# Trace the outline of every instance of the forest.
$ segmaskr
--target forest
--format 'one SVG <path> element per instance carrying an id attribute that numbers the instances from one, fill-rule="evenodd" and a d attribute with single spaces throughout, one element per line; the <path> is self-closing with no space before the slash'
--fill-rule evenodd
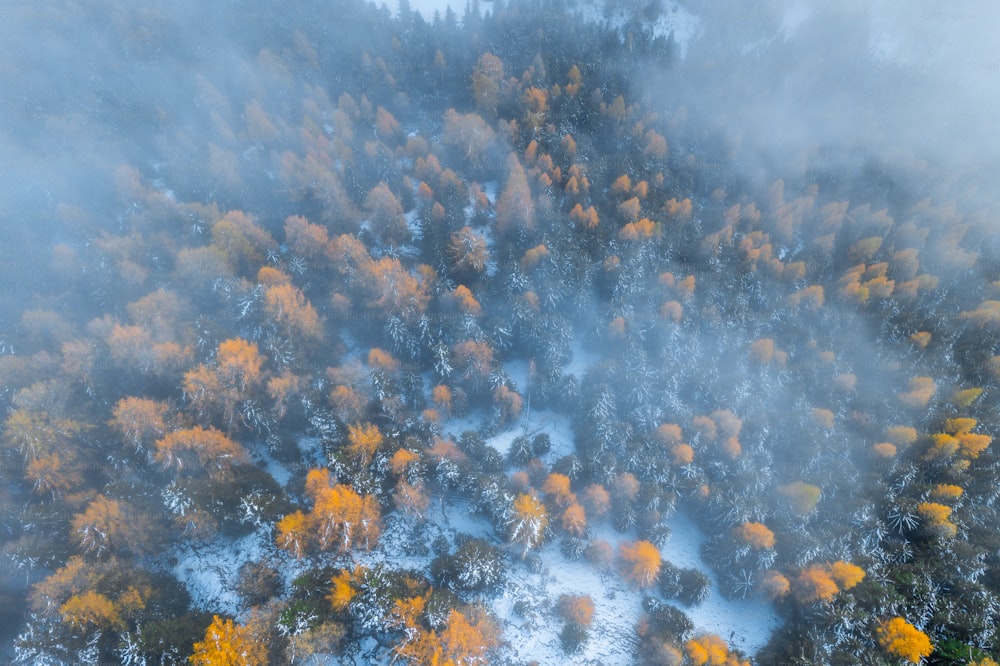
<path id="1" fill-rule="evenodd" d="M 396 9 L 349 0 L 222 4 L 43 0 L 14 10 L 0 50 L 2 173 L 0 269 L 0 655 L 17 664 L 639 664 L 684 666 L 774 664 L 994 665 L 1000 654 L 1000 463 L 991 435 L 1000 427 L 1000 268 L 993 172 L 978 160 L 968 169 L 867 143 L 878 130 L 790 145 L 766 158 L 754 140 L 714 126 L 692 91 L 751 73 L 745 54 L 701 68 L 678 32 L 678 3 L 618 1 L 590 9 L 560 0 L 496 0 L 426 17 L 402 0 Z M 794 39 L 754 61 L 764 67 L 790 57 Z M 757 112 L 750 101 L 716 116 L 744 120 Z M 931 148 L 948 143 L 926 131 Z M 888 66 L 872 77 L 899 78 Z"/>

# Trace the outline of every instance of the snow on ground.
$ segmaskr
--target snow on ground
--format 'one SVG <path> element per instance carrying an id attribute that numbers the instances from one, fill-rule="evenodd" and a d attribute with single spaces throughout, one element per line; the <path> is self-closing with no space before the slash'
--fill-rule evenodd
<path id="1" fill-rule="evenodd" d="M 694 607 L 679 606 L 688 616 L 697 629 L 717 634 L 732 646 L 752 655 L 765 645 L 772 632 L 779 627 L 781 621 L 772 604 L 761 599 L 727 600 L 718 591 L 717 577 L 700 556 L 701 546 L 706 537 L 688 516 L 679 512 L 667 520 L 673 532 L 661 551 L 662 558 L 681 568 L 696 567 L 712 579 L 711 592 L 704 602 Z"/>
<path id="2" fill-rule="evenodd" d="M 269 531 L 266 526 L 248 535 L 235 539 L 220 536 L 208 544 L 186 544 L 177 546 L 167 553 L 168 562 L 177 561 L 170 567 L 174 575 L 191 596 L 193 607 L 213 613 L 239 616 L 239 600 L 235 590 L 240 566 L 249 561 L 261 561 L 269 545 Z"/>
<path id="3" fill-rule="evenodd" d="M 491 605 L 503 622 L 505 646 L 500 656 L 517 664 L 535 661 L 541 664 L 573 663 L 610 665 L 631 663 L 636 640 L 635 626 L 642 612 L 642 593 L 628 586 L 617 573 L 600 571 L 584 560 L 570 562 L 560 553 L 556 544 L 549 544 L 538 553 L 540 566 L 533 572 L 523 563 L 517 562 L 503 594 Z M 562 594 L 573 595 L 590 594 L 595 605 L 594 621 L 588 639 L 579 652 L 569 657 L 562 649 L 559 637 L 562 625 L 556 610 L 559 598 Z"/>
<path id="4" fill-rule="evenodd" d="M 275 459 L 267 449 L 266 445 L 262 444 L 251 449 L 251 456 L 256 463 L 261 464 L 263 468 L 275 481 L 282 488 L 286 488 L 292 476 L 291 470 L 283 463 Z"/>

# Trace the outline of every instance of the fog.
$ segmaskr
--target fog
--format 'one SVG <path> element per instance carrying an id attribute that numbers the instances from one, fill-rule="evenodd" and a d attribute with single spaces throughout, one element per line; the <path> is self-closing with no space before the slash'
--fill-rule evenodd
<path id="1" fill-rule="evenodd" d="M 765 178 L 806 167 L 855 166 L 866 160 L 878 160 L 897 169 L 925 168 L 946 182 L 973 180 L 980 188 L 995 177 L 1000 151 L 992 114 L 1000 98 L 1000 67 L 991 28 L 1000 20 L 1000 8 L 989 2 L 909 2 L 899 1 L 818 3 L 787 0 L 756 2 L 690 2 L 685 4 L 700 20 L 700 31 L 684 60 L 651 85 L 662 92 L 665 104 L 686 106 L 689 121 L 725 135 L 741 167 Z"/>
<path id="2" fill-rule="evenodd" d="M 50 1 L 8 7 L 0 33 L 0 569 L 1 657 L 24 663 L 184 663 L 216 615 L 234 618 L 266 661 L 429 663 L 418 650 L 466 620 L 483 652 L 445 657 L 468 664 L 589 659 L 603 663 L 697 663 L 703 642 L 757 650 L 758 663 L 841 663 L 885 656 L 890 618 L 904 618 L 914 633 L 977 658 L 1000 655 L 1000 557 L 995 545 L 1000 459 L 988 446 L 1000 423 L 998 259 L 1000 54 L 995 45 L 1000 6 L 989 2 L 738 0 L 478 3 L 446 12 L 447 0 L 378 5 L 349 2 L 233 3 Z M 613 620 L 613 640 L 586 613 L 585 595 Z M 332 515 L 356 499 L 356 514 L 338 527 Z M 755 622 L 728 620 L 753 607 Z"/>

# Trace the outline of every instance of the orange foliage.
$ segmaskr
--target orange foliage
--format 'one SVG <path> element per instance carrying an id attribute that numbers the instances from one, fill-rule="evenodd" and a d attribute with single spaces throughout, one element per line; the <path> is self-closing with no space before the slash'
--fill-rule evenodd
<path id="1" fill-rule="evenodd" d="M 680 200 L 671 197 L 665 204 L 665 210 L 669 216 L 685 220 L 691 217 L 693 209 L 691 199 L 687 198 Z"/>
<path id="2" fill-rule="evenodd" d="M 477 385 L 485 381 L 488 376 L 493 364 L 493 351 L 486 342 L 480 342 L 473 340 L 466 340 L 453 346 L 451 351 L 454 365 L 457 370 L 461 371 L 463 378 Z"/>
<path id="3" fill-rule="evenodd" d="M 397 372 L 400 368 L 400 362 L 389 353 L 377 347 L 370 349 L 367 358 L 368 365 L 374 369 L 381 370 L 387 372 Z"/>
<path id="4" fill-rule="evenodd" d="M 915 664 L 920 663 L 924 657 L 929 656 L 933 651 L 933 647 L 928 636 L 899 616 L 886 621 L 882 622 L 877 630 L 879 643 L 892 656 L 904 659 Z"/>
<path id="5" fill-rule="evenodd" d="M 326 597 L 335 611 L 342 612 L 346 610 L 357 593 L 354 583 L 356 578 L 360 578 L 364 571 L 363 567 L 359 567 L 354 571 L 354 575 L 346 570 L 342 570 L 331 579 L 331 591 Z"/>
<path id="6" fill-rule="evenodd" d="M 251 666 L 265 666 L 267 662 L 267 647 L 265 643 L 254 636 L 247 627 L 236 624 L 231 620 L 223 620 L 217 616 L 213 616 L 213 621 L 207 629 L 203 640 L 194 644 L 194 651 L 188 661 L 195 666 L 226 666 L 230 665 Z"/>
<path id="7" fill-rule="evenodd" d="M 265 292 L 265 311 L 284 331 L 288 336 L 298 336 L 304 339 L 322 339 L 323 335 L 320 320 L 316 310 L 296 287 L 288 283 L 283 283 L 267 288 Z"/>
<path id="8" fill-rule="evenodd" d="M 685 650 L 692 664 L 696 666 L 749 666 L 750 662 L 740 659 L 729 652 L 729 647 L 722 638 L 714 634 L 705 634 L 689 639 L 685 644 Z"/>
<path id="9" fill-rule="evenodd" d="M 582 501 L 589 514 L 598 517 L 602 517 L 607 514 L 610 509 L 611 503 L 611 499 L 610 495 L 604 487 L 598 484 L 591 484 L 585 489 L 582 497 Z"/>
<path id="10" fill-rule="evenodd" d="M 348 456 L 357 461 L 363 466 L 367 466 L 371 461 L 375 453 L 384 441 L 383 437 L 377 426 L 367 423 L 348 426 L 348 445 L 346 449 Z"/>
<path id="11" fill-rule="evenodd" d="M 514 499 L 512 515 L 509 524 L 510 542 L 523 545 L 525 555 L 528 550 L 539 545 L 544 539 L 549 520 L 545 507 L 533 494 L 523 493 Z"/>
<path id="12" fill-rule="evenodd" d="M 639 218 L 641 207 L 641 203 L 637 197 L 632 197 L 618 205 L 617 210 L 620 217 L 627 222 L 636 222 Z M 649 234 L 644 237 L 649 237 Z M 650 224 L 647 219 L 648 224 Z"/>
<path id="13" fill-rule="evenodd" d="M 453 263 L 452 268 L 457 271 L 468 270 L 479 273 L 485 270 L 489 256 L 488 247 L 484 237 L 467 226 L 451 234 L 447 252 Z"/>
<path id="14" fill-rule="evenodd" d="M 322 257 L 329 240 L 326 227 L 309 223 L 303 216 L 290 216 L 285 219 L 284 228 L 286 244 L 294 255 L 308 259 L 317 259 Z"/>
<path id="15" fill-rule="evenodd" d="M 773 532 L 760 522 L 746 522 L 736 530 L 738 537 L 755 549 L 766 549 L 773 548 L 775 544 L 775 537 Z"/>
<path id="16" fill-rule="evenodd" d="M 619 547 L 619 557 L 621 561 L 623 575 L 636 586 L 642 588 L 649 587 L 655 582 L 661 566 L 661 558 L 659 550 L 651 543 L 647 541 L 638 541 L 633 543 L 622 543 Z"/>
<path id="17" fill-rule="evenodd" d="M 774 341 L 769 338 L 762 338 L 751 343 L 750 348 L 750 358 L 756 362 L 766 364 L 770 362 L 774 356 L 775 348 Z"/>
<path id="18" fill-rule="evenodd" d="M 959 499 L 962 495 L 964 491 L 960 486 L 949 484 L 936 484 L 932 490 L 932 498 L 948 501 L 954 501 Z"/>
<path id="19" fill-rule="evenodd" d="M 585 627 L 591 625 L 595 609 L 595 605 L 590 595 L 568 595 L 564 594 L 559 597 L 558 604 L 559 613 L 567 622 L 571 622 Z"/>
<path id="20" fill-rule="evenodd" d="M 103 495 L 97 495 L 88 505 L 84 512 L 76 515 L 71 522 L 72 534 L 79 542 L 81 549 L 86 553 L 93 553 L 98 556 L 122 546 L 132 526 L 127 525 L 122 507 L 120 503 Z"/>
<path id="21" fill-rule="evenodd" d="M 819 487 L 799 481 L 778 486 L 778 491 L 788 499 L 796 511 L 801 514 L 806 514 L 811 513 L 820 499 L 821 491 Z"/>
<path id="22" fill-rule="evenodd" d="M 419 455 L 407 449 L 398 449 L 390 459 L 390 468 L 395 475 L 400 476 L 406 472 L 410 465 L 419 460 Z"/>
<path id="23" fill-rule="evenodd" d="M 813 603 L 819 601 L 830 601 L 839 591 L 839 587 L 825 566 L 811 566 L 801 571 L 792 581 L 792 588 L 795 596 L 801 603 Z"/>
<path id="24" fill-rule="evenodd" d="M 309 528 L 307 524 L 306 515 L 299 510 L 280 519 L 276 526 L 276 541 L 277 545 L 299 559 L 304 555 L 309 541 Z"/>
<path id="25" fill-rule="evenodd" d="M 261 381 L 261 369 L 264 359 L 259 353 L 257 343 L 250 343 L 242 339 L 237 338 L 223 341 L 218 348 L 216 362 L 218 376 L 224 387 L 244 391 L 251 387 L 255 386 Z"/>
<path id="26" fill-rule="evenodd" d="M 565 475 L 557 473 L 550 473 L 546 479 L 542 487 L 542 491 L 552 499 L 560 506 L 567 506 L 570 502 L 575 500 L 575 496 L 570 489 L 570 479 Z"/>
<path id="27" fill-rule="evenodd" d="M 268 395 L 275 403 L 275 408 L 278 418 L 283 418 L 287 411 L 287 406 L 288 400 L 299 392 L 300 382 L 300 378 L 290 371 L 286 370 L 280 375 L 270 378 L 267 383 L 266 388 Z"/>
<path id="28" fill-rule="evenodd" d="M 909 408 L 916 409 L 926 407 L 936 391 L 935 383 L 931 377 L 916 377 L 911 379 L 908 385 L 908 390 L 900 393 L 899 398 L 903 405 Z"/>
<path id="29" fill-rule="evenodd" d="M 137 450 L 141 450 L 154 439 L 163 435 L 167 428 L 166 421 L 167 405 L 159 401 L 134 397 L 127 397 L 120 400 L 112 410 L 113 419 L 109 423 L 124 440 Z"/>
<path id="30" fill-rule="evenodd" d="M 395 487 L 393 494 L 393 499 L 396 506 L 402 513 L 416 518 L 422 520 L 430 504 L 430 499 L 424 490 L 423 484 L 419 480 L 414 484 L 410 484 L 404 480 L 400 480 Z"/>
<path id="31" fill-rule="evenodd" d="M 683 443 L 672 445 L 670 450 L 672 461 L 675 465 L 682 466 L 687 465 L 692 463 L 694 459 L 694 450 L 690 445 Z"/>
<path id="32" fill-rule="evenodd" d="M 540 262 L 542 258 L 546 257 L 549 253 L 547 248 L 544 244 L 540 244 L 526 251 L 521 260 L 521 267 L 528 271 Z"/>
<path id="33" fill-rule="evenodd" d="M 631 190 L 631 180 L 627 174 L 623 174 L 614 181 L 610 187 L 610 191 L 617 194 L 628 194 Z"/>
<path id="34" fill-rule="evenodd" d="M 834 427 L 835 415 L 831 410 L 823 408 L 814 408 L 811 413 L 811 421 L 818 427 L 825 430 L 829 430 Z"/>
<path id="35" fill-rule="evenodd" d="M 508 175 L 506 183 L 496 205 L 496 217 L 497 231 L 502 235 L 508 234 L 520 229 L 530 231 L 534 229 L 535 217 L 535 206 L 524 170 L 515 154 L 511 153 L 507 160 L 508 170 Z"/>
<path id="36" fill-rule="evenodd" d="M 619 236 L 622 240 L 631 241 L 635 241 L 649 239 L 658 233 L 659 229 L 657 224 L 646 218 L 642 218 L 634 222 L 627 223 L 620 231 Z"/>
<path id="37" fill-rule="evenodd" d="M 361 496 L 348 486 L 339 484 L 332 487 L 319 489 L 312 512 L 307 517 L 319 549 L 325 551 L 334 548 L 340 552 L 346 552 L 352 548 L 361 547 L 368 549 L 375 545 L 381 532 L 380 522 L 380 509 L 377 499 L 372 495 Z"/>
<path id="38" fill-rule="evenodd" d="M 599 217 L 596 209 L 592 206 L 584 209 L 580 203 L 576 203 L 570 211 L 569 215 L 571 220 L 576 224 L 586 229 L 595 229 L 599 224 Z M 569 189 L 569 184 L 566 188 Z"/>
<path id="39" fill-rule="evenodd" d="M 573 502 L 567 506 L 561 518 L 561 524 L 564 530 L 570 534 L 577 537 L 582 537 L 586 530 L 587 523 L 585 509 L 579 504 Z"/>
<path id="40" fill-rule="evenodd" d="M 862 568 L 850 563 L 843 561 L 837 561 L 827 566 L 832 578 L 836 581 L 841 590 L 847 590 L 852 588 L 862 581 L 866 577 L 866 572 Z"/>
<path id="41" fill-rule="evenodd" d="M 888 459 L 894 457 L 897 453 L 897 447 L 889 442 L 881 442 L 872 446 L 872 452 L 877 458 Z"/>
<path id="42" fill-rule="evenodd" d="M 779 599 L 787 595 L 791 588 L 791 584 L 787 577 L 777 571 L 771 570 L 765 573 L 761 583 L 761 590 L 771 599 Z"/>
<path id="43" fill-rule="evenodd" d="M 329 397 L 331 404 L 335 409 L 342 420 L 347 421 L 351 421 L 355 420 L 363 414 L 368 401 L 365 397 L 349 386 L 339 385 L 332 390 Z"/>
<path id="44" fill-rule="evenodd" d="M 189 469 L 196 470 L 200 467 L 206 469 L 209 475 L 215 477 L 227 473 L 233 465 L 249 462 L 249 457 L 241 445 L 231 440 L 215 428 L 204 429 L 198 425 L 188 429 L 178 430 L 170 433 L 155 443 L 155 460 L 165 467 L 178 470 Z"/>
<path id="45" fill-rule="evenodd" d="M 915 428 L 908 426 L 892 426 L 886 430 L 886 439 L 891 443 L 904 448 L 916 442 L 918 434 Z"/>
<path id="46" fill-rule="evenodd" d="M 77 629 L 95 629 L 99 631 L 115 628 L 120 629 L 125 627 L 120 615 L 113 602 L 104 595 L 91 590 L 73 596 L 60 606 L 59 610 L 64 622 Z"/>

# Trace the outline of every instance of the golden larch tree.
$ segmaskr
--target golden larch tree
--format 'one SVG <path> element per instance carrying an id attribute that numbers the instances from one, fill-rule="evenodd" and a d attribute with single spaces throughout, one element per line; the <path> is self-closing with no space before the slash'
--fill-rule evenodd
<path id="1" fill-rule="evenodd" d="M 661 554 L 655 545 L 647 541 L 638 541 L 631 543 L 622 543 L 619 547 L 619 557 L 624 577 L 638 587 L 643 588 L 649 587 L 655 582 L 661 567 Z"/>
<path id="2" fill-rule="evenodd" d="M 901 617 L 895 617 L 881 623 L 877 631 L 879 643 L 891 656 L 903 659 L 915 664 L 919 663 L 933 652 L 933 646 L 928 636 Z"/>
<path id="3" fill-rule="evenodd" d="M 265 643 L 253 636 L 247 627 L 235 623 L 230 619 L 224 620 L 214 615 L 212 622 L 206 630 L 203 640 L 195 643 L 193 653 L 188 660 L 195 666 L 265 666 L 267 662 L 267 647 Z"/>

